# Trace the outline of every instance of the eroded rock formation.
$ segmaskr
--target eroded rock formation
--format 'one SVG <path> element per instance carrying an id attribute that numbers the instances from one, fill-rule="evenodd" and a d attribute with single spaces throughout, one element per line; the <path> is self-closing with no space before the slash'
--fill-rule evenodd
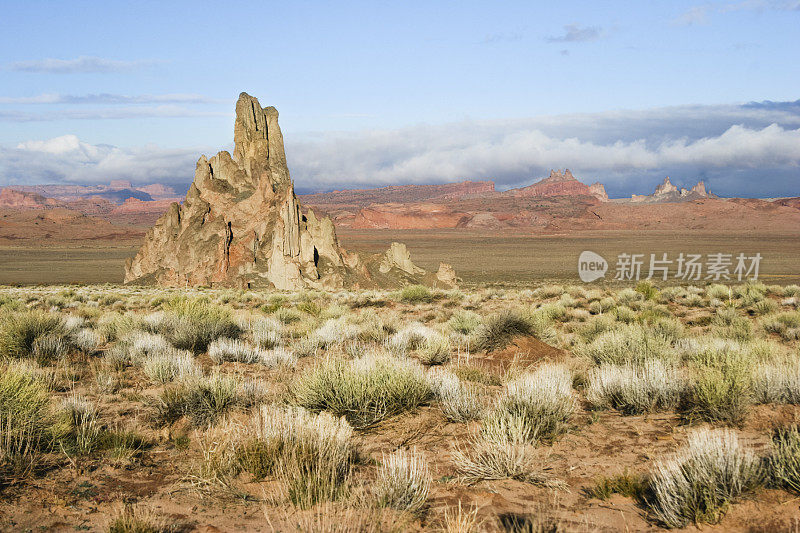
<path id="1" fill-rule="evenodd" d="M 194 180 L 182 205 L 174 203 L 149 231 L 140 252 L 126 263 L 125 282 L 154 283 L 167 286 L 208 285 L 248 287 L 272 287 L 288 290 L 307 288 L 334 289 L 346 287 L 397 287 L 411 282 L 451 287 L 440 278 L 413 265 L 405 246 L 395 242 L 386 254 L 365 258 L 341 249 L 330 218 L 318 219 L 312 211 L 303 211 L 295 195 L 287 164 L 277 110 L 273 107 L 262 108 L 257 99 L 243 92 L 237 100 L 233 155 L 224 150 L 209 159 L 203 156 L 198 160 Z"/>
<path id="2" fill-rule="evenodd" d="M 632 195 L 630 202 L 639 203 L 664 203 L 688 201 L 701 199 L 715 196 L 707 192 L 703 181 L 699 181 L 695 186 L 688 190 L 685 188 L 679 188 L 671 183 L 670 177 L 666 177 L 660 184 L 656 186 L 654 193 L 650 195 Z"/>

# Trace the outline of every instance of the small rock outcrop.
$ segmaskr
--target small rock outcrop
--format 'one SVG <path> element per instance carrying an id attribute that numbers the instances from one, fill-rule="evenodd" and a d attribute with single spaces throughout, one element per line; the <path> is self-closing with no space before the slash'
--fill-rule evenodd
<path id="1" fill-rule="evenodd" d="M 672 184 L 669 177 L 666 177 L 655 189 L 654 193 L 650 195 L 632 195 L 630 202 L 639 203 L 662 203 L 679 202 L 695 200 L 712 197 L 715 197 L 707 192 L 703 181 L 699 181 L 695 186 L 688 190 L 684 188 L 678 188 Z"/>
<path id="2" fill-rule="evenodd" d="M 608 195 L 603 184 L 599 182 L 595 182 L 589 186 L 589 192 L 593 195 L 599 200 L 605 202 L 609 200 Z"/>
<path id="3" fill-rule="evenodd" d="M 297 199 L 287 165 L 282 134 L 278 124 L 278 111 L 273 107 L 262 108 L 256 98 L 242 92 L 237 102 L 233 155 L 224 150 L 209 159 L 202 155 L 197 164 L 194 180 L 182 205 L 174 203 L 149 231 L 138 254 L 126 263 L 125 283 L 153 283 L 165 286 L 206 286 L 271 287 L 287 290 L 310 288 L 321 289 L 395 287 L 410 283 L 445 285 L 437 276 L 413 265 L 405 245 L 393 243 L 387 254 L 364 258 L 339 247 L 333 223 L 329 218 L 317 219 L 312 210 L 304 211 Z"/>

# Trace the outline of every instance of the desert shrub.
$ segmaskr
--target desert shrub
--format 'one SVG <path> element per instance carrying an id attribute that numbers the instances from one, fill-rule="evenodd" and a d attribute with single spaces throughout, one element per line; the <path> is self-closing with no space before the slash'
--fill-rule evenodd
<path id="1" fill-rule="evenodd" d="M 733 293 L 731 289 L 725 285 L 717 284 L 712 284 L 706 288 L 705 292 L 707 297 L 711 299 L 727 300 L 731 298 Z"/>
<path id="2" fill-rule="evenodd" d="M 434 295 L 427 287 L 420 285 L 411 285 L 403 288 L 399 294 L 399 299 L 403 302 L 412 304 L 421 303 L 428 303 L 433 301 Z"/>
<path id="3" fill-rule="evenodd" d="M 185 412 L 195 426 L 207 426 L 212 424 L 236 406 L 240 401 L 238 382 L 236 378 L 222 374 L 213 373 L 209 376 L 189 383 L 185 406 Z"/>
<path id="4" fill-rule="evenodd" d="M 454 367 L 451 367 L 452 372 L 462 380 L 467 382 L 478 383 L 485 385 L 491 385 L 496 386 L 502 384 L 502 380 L 499 375 L 485 368 L 468 364 L 459 364 Z"/>
<path id="5" fill-rule="evenodd" d="M 686 336 L 685 328 L 681 322 L 677 319 L 672 317 L 657 317 L 648 324 L 646 326 L 653 334 L 659 337 L 664 337 L 669 343 L 675 343 L 682 339 Z"/>
<path id="6" fill-rule="evenodd" d="M 141 324 L 139 320 L 135 317 L 130 315 L 123 315 L 116 312 L 104 313 L 98 320 L 96 330 L 100 338 L 101 342 L 112 342 L 122 338 L 129 334 L 135 330 L 140 328 Z"/>
<path id="7" fill-rule="evenodd" d="M 319 304 L 312 300 L 305 300 L 307 301 L 302 301 L 297 304 L 297 309 L 301 312 L 312 316 L 317 317 L 321 314 L 322 308 Z"/>
<path id="8" fill-rule="evenodd" d="M 671 341 L 664 332 L 638 324 L 619 325 L 596 336 L 591 342 L 580 347 L 578 353 L 589 358 L 596 364 L 624 364 L 630 362 L 642 363 L 651 359 L 670 360 L 674 354 Z"/>
<path id="9" fill-rule="evenodd" d="M 247 329 L 250 331 L 251 337 L 256 346 L 265 349 L 271 349 L 280 344 L 282 327 L 280 323 L 276 320 L 271 318 L 253 320 L 247 325 Z"/>
<path id="10" fill-rule="evenodd" d="M 536 465 L 535 447 L 528 442 L 530 432 L 524 419 L 519 416 L 507 416 L 497 419 L 497 423 L 483 427 L 479 433 L 468 440 L 465 446 L 456 446 L 453 452 L 453 458 L 457 471 L 468 481 L 511 479 L 553 487 L 562 486 L 544 475 Z"/>
<path id="11" fill-rule="evenodd" d="M 800 285 L 792 284 L 794 285 L 787 285 L 783 290 L 782 294 L 787 297 L 800 297 Z"/>
<path id="12" fill-rule="evenodd" d="M 620 304 L 624 305 L 628 305 L 634 302 L 637 302 L 645 299 L 645 295 L 630 288 L 626 288 L 619 291 L 616 296 L 616 301 Z"/>
<path id="13" fill-rule="evenodd" d="M 153 407 L 152 420 L 155 425 L 161 426 L 173 423 L 182 417 L 187 416 L 192 424 L 197 427 L 209 427 L 236 407 L 242 405 L 242 382 L 235 377 L 217 373 L 211 375 L 181 383 L 177 386 L 165 388 L 155 401 Z"/>
<path id="14" fill-rule="evenodd" d="M 743 341 L 750 340 L 753 336 L 751 321 L 744 317 L 739 315 L 736 309 L 731 307 L 724 307 L 719 309 L 711 321 L 712 329 L 712 334 L 719 337 Z"/>
<path id="15" fill-rule="evenodd" d="M 290 308 L 279 308 L 274 314 L 274 318 L 278 320 L 281 324 L 286 325 L 298 322 L 303 319 L 302 313 L 296 309 Z"/>
<path id="16" fill-rule="evenodd" d="M 154 513 L 147 511 L 142 508 L 130 504 L 126 504 L 115 514 L 108 527 L 108 533 L 169 533 L 177 530 L 166 524 L 164 520 L 156 517 Z"/>
<path id="17" fill-rule="evenodd" d="M 603 310 L 602 305 L 599 301 L 592 301 L 589 305 L 588 310 L 591 315 L 597 315 L 602 314 Z"/>
<path id="18" fill-rule="evenodd" d="M 100 342 L 99 334 L 92 329 L 87 327 L 83 327 L 71 332 L 69 336 L 70 343 L 83 353 L 88 354 L 92 354 L 96 352 Z"/>
<path id="19" fill-rule="evenodd" d="M 349 362 L 335 357 L 327 359 L 309 372 L 299 377 L 292 385 L 291 392 L 296 404 L 315 411 L 327 410 L 337 416 L 344 416 L 355 427 L 367 427 L 388 417 L 414 408 L 429 399 L 431 392 L 421 366 L 413 360 L 401 359 L 371 353 Z"/>
<path id="20" fill-rule="evenodd" d="M 261 350 L 261 356 L 259 360 L 259 363 L 269 368 L 286 367 L 294 365 L 297 360 L 297 356 L 295 352 L 287 348 L 278 346 L 270 350 Z"/>
<path id="21" fill-rule="evenodd" d="M 489 352 L 505 348 L 511 341 L 514 336 L 523 335 L 531 335 L 533 332 L 533 326 L 530 319 L 519 312 L 510 311 L 506 311 L 490 317 L 474 331 L 475 341 L 474 345 L 477 350 Z"/>
<path id="22" fill-rule="evenodd" d="M 687 416 L 708 421 L 735 424 L 742 422 L 752 402 L 752 375 L 749 359 L 738 352 L 719 352 L 715 354 L 705 353 L 706 357 L 713 357 L 700 362 L 694 366 L 683 404 L 683 408 Z"/>
<path id="23" fill-rule="evenodd" d="M 346 483 L 350 474 L 352 450 L 351 440 L 353 429 L 343 418 L 337 418 L 326 413 L 314 414 L 300 407 L 264 405 L 252 417 L 244 443 L 237 447 L 235 454 L 242 468 L 259 478 L 274 474 L 285 483 L 290 501 L 298 507 L 307 508 L 319 501 L 339 499 L 347 489 Z"/>
<path id="24" fill-rule="evenodd" d="M 800 338 L 800 312 L 796 311 L 791 311 L 765 317 L 761 320 L 761 324 L 765 331 L 778 334 L 785 340 L 794 340 Z"/>
<path id="25" fill-rule="evenodd" d="M 788 360 L 768 361 L 759 362 L 753 370 L 752 389 L 755 401 L 759 403 L 781 403 L 800 404 L 800 364 L 796 361 Z"/>
<path id="26" fill-rule="evenodd" d="M 628 414 L 636 414 L 674 408 L 678 405 L 684 388 L 684 381 L 677 370 L 658 360 L 651 360 L 643 363 L 628 363 L 624 365 L 613 365 L 605 364 L 590 371 L 586 388 L 586 399 L 597 408 L 612 408 Z"/>
<path id="27" fill-rule="evenodd" d="M 650 512 L 657 521 L 667 527 L 683 527 L 692 522 L 717 522 L 730 504 L 742 495 L 754 490 L 762 483 L 763 475 L 760 458 L 748 447 L 740 442 L 736 433 L 725 429 L 716 430 L 700 429 L 689 434 L 687 444 L 672 457 L 656 461 L 650 474 L 647 504 Z"/>
<path id="28" fill-rule="evenodd" d="M 491 432 L 521 423 L 525 442 L 535 444 L 542 440 L 551 441 L 557 436 L 565 431 L 576 406 L 572 390 L 572 381 L 569 369 L 564 366 L 555 364 L 546 364 L 507 383 L 503 391 L 493 407 L 483 419 L 482 430 Z"/>
<path id="29" fill-rule="evenodd" d="M 752 306 L 753 314 L 761 316 L 766 315 L 777 312 L 779 307 L 777 303 L 773 300 L 767 299 L 758 302 Z"/>
<path id="30" fill-rule="evenodd" d="M 419 349 L 418 354 L 420 362 L 427 365 L 438 365 L 443 364 L 450 360 L 452 348 L 450 340 L 448 337 L 438 332 L 435 332 L 427 336 Z"/>
<path id="31" fill-rule="evenodd" d="M 443 413 L 447 419 L 456 422 L 465 422 L 479 417 L 482 411 L 482 405 L 478 396 L 473 390 L 462 383 L 458 376 L 449 370 L 436 368 L 429 370 L 427 375 L 431 390 Z"/>
<path id="32" fill-rule="evenodd" d="M 174 348 L 165 337 L 159 334 L 155 334 L 138 331 L 134 331 L 126 336 L 111 349 L 119 353 L 112 356 L 121 362 L 126 360 L 126 364 L 135 363 L 139 363 L 150 356 L 168 352 Z"/>
<path id="33" fill-rule="evenodd" d="M 100 447 L 105 450 L 112 459 L 125 461 L 129 460 L 151 445 L 147 438 L 134 431 L 126 430 L 117 428 L 103 432 L 100 439 Z"/>
<path id="34" fill-rule="evenodd" d="M 427 464 L 422 455 L 414 451 L 399 449 L 388 456 L 384 456 L 378 471 L 378 475 L 372 490 L 379 506 L 384 507 L 391 507 L 403 511 L 416 512 L 420 511 L 427 501 L 431 483 L 431 477 Z"/>
<path id="35" fill-rule="evenodd" d="M 612 317 L 605 315 L 599 315 L 587 321 L 577 332 L 579 336 L 584 342 L 588 343 L 592 341 L 601 334 L 616 327 L 615 321 Z"/>
<path id="36" fill-rule="evenodd" d="M 647 486 L 646 481 L 640 476 L 631 474 L 627 472 L 613 476 L 603 476 L 597 480 L 595 484 L 584 491 L 588 497 L 603 500 L 610 498 L 614 494 L 618 494 L 632 498 L 640 499 L 644 496 Z"/>
<path id="37" fill-rule="evenodd" d="M 778 428 L 773 434 L 771 445 L 771 451 L 767 458 L 768 472 L 771 482 L 775 485 L 800 495 L 800 432 L 797 426 L 788 426 L 790 427 Z"/>
<path id="38" fill-rule="evenodd" d="M 55 334 L 46 334 L 35 338 L 32 345 L 31 353 L 39 364 L 47 364 L 53 361 L 61 359 L 68 353 L 69 348 L 65 335 Z"/>
<path id="39" fill-rule="evenodd" d="M 326 348 L 330 346 L 343 343 L 355 339 L 359 334 L 359 328 L 353 324 L 349 323 L 345 317 L 328 319 L 323 325 L 313 333 L 319 340 L 320 345 Z"/>
<path id="40" fill-rule="evenodd" d="M 58 315 L 39 311 L 23 311 L 3 314 L 0 318 L 0 358 L 9 359 L 17 359 L 31 355 L 37 340 L 44 337 L 63 337 L 66 333 L 61 319 Z M 49 360 L 44 360 L 40 362 L 49 362 Z"/>
<path id="41" fill-rule="evenodd" d="M 657 300 L 659 296 L 659 292 L 657 288 L 649 281 L 645 280 L 638 283 L 635 289 L 635 291 L 643 295 L 645 300 Z"/>
<path id="42" fill-rule="evenodd" d="M 191 353 L 184 350 L 171 349 L 166 351 L 150 354 L 142 362 L 142 369 L 145 375 L 155 383 L 162 384 L 175 381 L 184 382 L 199 379 L 202 375 L 202 369 L 195 361 Z"/>
<path id="43" fill-rule="evenodd" d="M 164 304 L 163 308 L 170 318 L 167 336 L 175 347 L 198 353 L 205 352 L 212 341 L 222 337 L 233 338 L 238 338 L 241 333 L 241 329 L 232 316 L 229 309 L 211 304 L 206 299 L 179 297 Z"/>
<path id="44" fill-rule="evenodd" d="M 50 406 L 46 387 L 29 366 L 12 364 L 5 367 L 0 374 L 0 485 L 6 477 L 23 474 L 34 465 L 38 457 L 39 449 L 46 444 L 51 421 Z"/>
<path id="45" fill-rule="evenodd" d="M 456 311 L 448 321 L 448 326 L 455 332 L 467 335 L 471 334 L 481 323 L 481 316 L 471 311 Z"/>
<path id="46" fill-rule="evenodd" d="M 294 353 L 299 358 L 315 356 L 321 347 L 319 338 L 313 335 L 311 335 L 302 338 L 301 340 L 294 345 Z"/>
<path id="47" fill-rule="evenodd" d="M 220 364 L 227 362 L 239 362 L 249 364 L 260 362 L 262 358 L 262 351 L 238 339 L 218 338 L 211 342 L 208 347 L 208 355 L 215 363 Z"/>
<path id="48" fill-rule="evenodd" d="M 618 322 L 626 324 L 630 324 L 636 322 L 638 317 L 637 312 L 625 305 L 621 305 L 616 307 L 610 312 Z"/>
<path id="49" fill-rule="evenodd" d="M 449 360 L 452 348 L 447 337 L 432 329 L 419 323 L 412 323 L 396 333 L 390 338 L 386 347 L 395 354 L 404 355 L 409 351 L 417 351 L 421 362 L 428 364 L 441 364 Z"/>
<path id="50" fill-rule="evenodd" d="M 63 448 L 79 455 L 87 455 L 96 450 L 100 443 L 101 431 L 97 409 L 91 402 L 80 396 L 73 396 L 63 400 L 58 413 L 58 419 L 56 427 L 56 435 Z"/>

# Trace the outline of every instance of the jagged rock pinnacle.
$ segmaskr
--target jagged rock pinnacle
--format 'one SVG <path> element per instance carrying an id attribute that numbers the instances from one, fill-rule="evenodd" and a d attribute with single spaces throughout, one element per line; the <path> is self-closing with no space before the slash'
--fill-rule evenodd
<path id="1" fill-rule="evenodd" d="M 347 252 L 339 246 L 333 223 L 327 218 L 318 220 L 311 210 L 304 213 L 295 195 L 286 160 L 277 111 L 274 107 L 262 108 L 257 99 L 242 92 L 237 102 L 234 130 L 234 155 L 223 150 L 209 159 L 202 155 L 197 162 L 194 180 L 182 205 L 174 203 L 149 231 L 138 254 L 126 263 L 125 283 L 154 283 L 168 286 L 213 285 L 248 287 L 268 286 L 289 290 L 305 288 L 334 289 L 345 287 L 394 287 L 409 283 L 424 283 L 451 286 L 448 282 L 413 265 L 408 253 L 391 255 L 404 259 L 387 265 L 384 256 L 365 258 Z M 396 243 L 391 250 L 400 249 Z"/>

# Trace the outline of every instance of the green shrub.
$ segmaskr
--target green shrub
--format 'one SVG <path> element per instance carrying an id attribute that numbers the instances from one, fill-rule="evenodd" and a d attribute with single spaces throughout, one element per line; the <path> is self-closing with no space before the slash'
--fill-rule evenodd
<path id="1" fill-rule="evenodd" d="M 753 400 L 752 395 L 752 373 L 749 362 L 745 357 L 733 352 L 723 356 L 714 363 L 697 365 L 694 369 L 694 373 L 682 405 L 688 417 L 709 421 L 738 424 L 743 421 Z"/>
<path id="2" fill-rule="evenodd" d="M 83 397 L 74 396 L 64 400 L 58 413 L 58 420 L 56 426 L 56 435 L 63 449 L 70 453 L 74 453 L 78 455 L 88 455 L 95 451 L 101 443 L 101 429 L 98 418 L 98 413 L 96 407 Z"/>
<path id="3" fill-rule="evenodd" d="M 740 316 L 735 308 L 729 307 L 724 307 L 719 309 L 711 321 L 712 329 L 712 333 L 718 337 L 743 341 L 751 340 L 753 336 L 751 321 L 744 317 Z"/>
<path id="4" fill-rule="evenodd" d="M 768 465 L 770 478 L 773 484 L 800 495 L 800 432 L 796 425 L 784 428 L 779 428 L 773 433 L 771 452 L 768 458 Z"/>
<path id="5" fill-rule="evenodd" d="M 0 358 L 9 359 L 16 359 L 32 355 L 35 343 L 39 339 L 45 337 L 62 337 L 66 335 L 62 320 L 58 315 L 39 311 L 25 311 L 21 312 L 14 312 L 6 314 L 0 318 Z M 50 355 L 45 351 L 43 355 Z"/>
<path id="6" fill-rule="evenodd" d="M 166 387 L 154 404 L 153 423 L 158 426 L 168 425 L 175 422 L 183 416 L 187 416 L 195 427 L 208 427 L 233 409 L 246 403 L 242 388 L 246 382 L 242 382 L 233 377 L 213 372 L 210 376 L 190 380 L 175 387 Z"/>
<path id="7" fill-rule="evenodd" d="M 506 311 L 491 317 L 475 330 L 475 348 L 481 351 L 485 351 L 489 352 L 503 349 L 510 343 L 513 337 L 521 335 L 533 335 L 533 326 L 531 320 L 527 317 L 518 312 L 510 311 Z"/>
<path id="8" fill-rule="evenodd" d="M 5 477 L 23 474 L 33 467 L 37 459 L 40 448 L 46 446 L 51 424 L 50 405 L 46 386 L 30 369 L 21 365 L 9 365 L 0 371 L 0 485 Z"/>
<path id="9" fill-rule="evenodd" d="M 433 301 L 434 297 L 433 293 L 426 287 L 421 285 L 411 285 L 403 288 L 400 292 L 399 298 L 403 302 L 412 304 L 421 303 L 429 303 Z"/>
<path id="10" fill-rule="evenodd" d="M 238 338 L 241 333 L 241 329 L 236 322 L 227 308 L 214 305 L 202 298 L 195 298 L 177 297 L 162 306 L 169 315 L 167 337 L 176 348 L 199 353 L 205 352 L 212 341 L 222 337 L 233 338 Z"/>
<path id="11" fill-rule="evenodd" d="M 469 311 L 457 311 L 452 316 L 448 322 L 448 326 L 455 332 L 467 335 L 471 334 L 481 323 L 481 317 L 476 313 Z"/>
<path id="12" fill-rule="evenodd" d="M 659 296 L 659 292 L 657 288 L 649 281 L 642 281 L 637 284 L 635 289 L 638 293 L 642 294 L 646 300 L 657 300 Z"/>
<path id="13" fill-rule="evenodd" d="M 596 481 L 595 485 L 586 489 L 585 494 L 590 498 L 605 500 L 609 498 L 614 494 L 619 494 L 626 497 L 640 499 L 644 497 L 647 487 L 647 482 L 643 477 L 631 474 L 627 472 L 609 477 L 603 476 Z"/>
<path id="14" fill-rule="evenodd" d="M 297 304 L 297 309 L 302 312 L 315 317 L 319 317 L 322 311 L 322 307 L 317 303 L 311 300 L 307 300 L 301 302 Z"/>
<path id="15" fill-rule="evenodd" d="M 414 408 L 430 398 L 431 392 L 421 366 L 413 360 L 400 359 L 374 354 L 369 354 L 349 362 L 335 357 L 327 359 L 309 372 L 299 377 L 292 385 L 291 392 L 296 404 L 314 411 L 326 410 L 337 416 L 343 416 L 355 427 L 361 428 L 370 426 L 388 417 Z"/>

